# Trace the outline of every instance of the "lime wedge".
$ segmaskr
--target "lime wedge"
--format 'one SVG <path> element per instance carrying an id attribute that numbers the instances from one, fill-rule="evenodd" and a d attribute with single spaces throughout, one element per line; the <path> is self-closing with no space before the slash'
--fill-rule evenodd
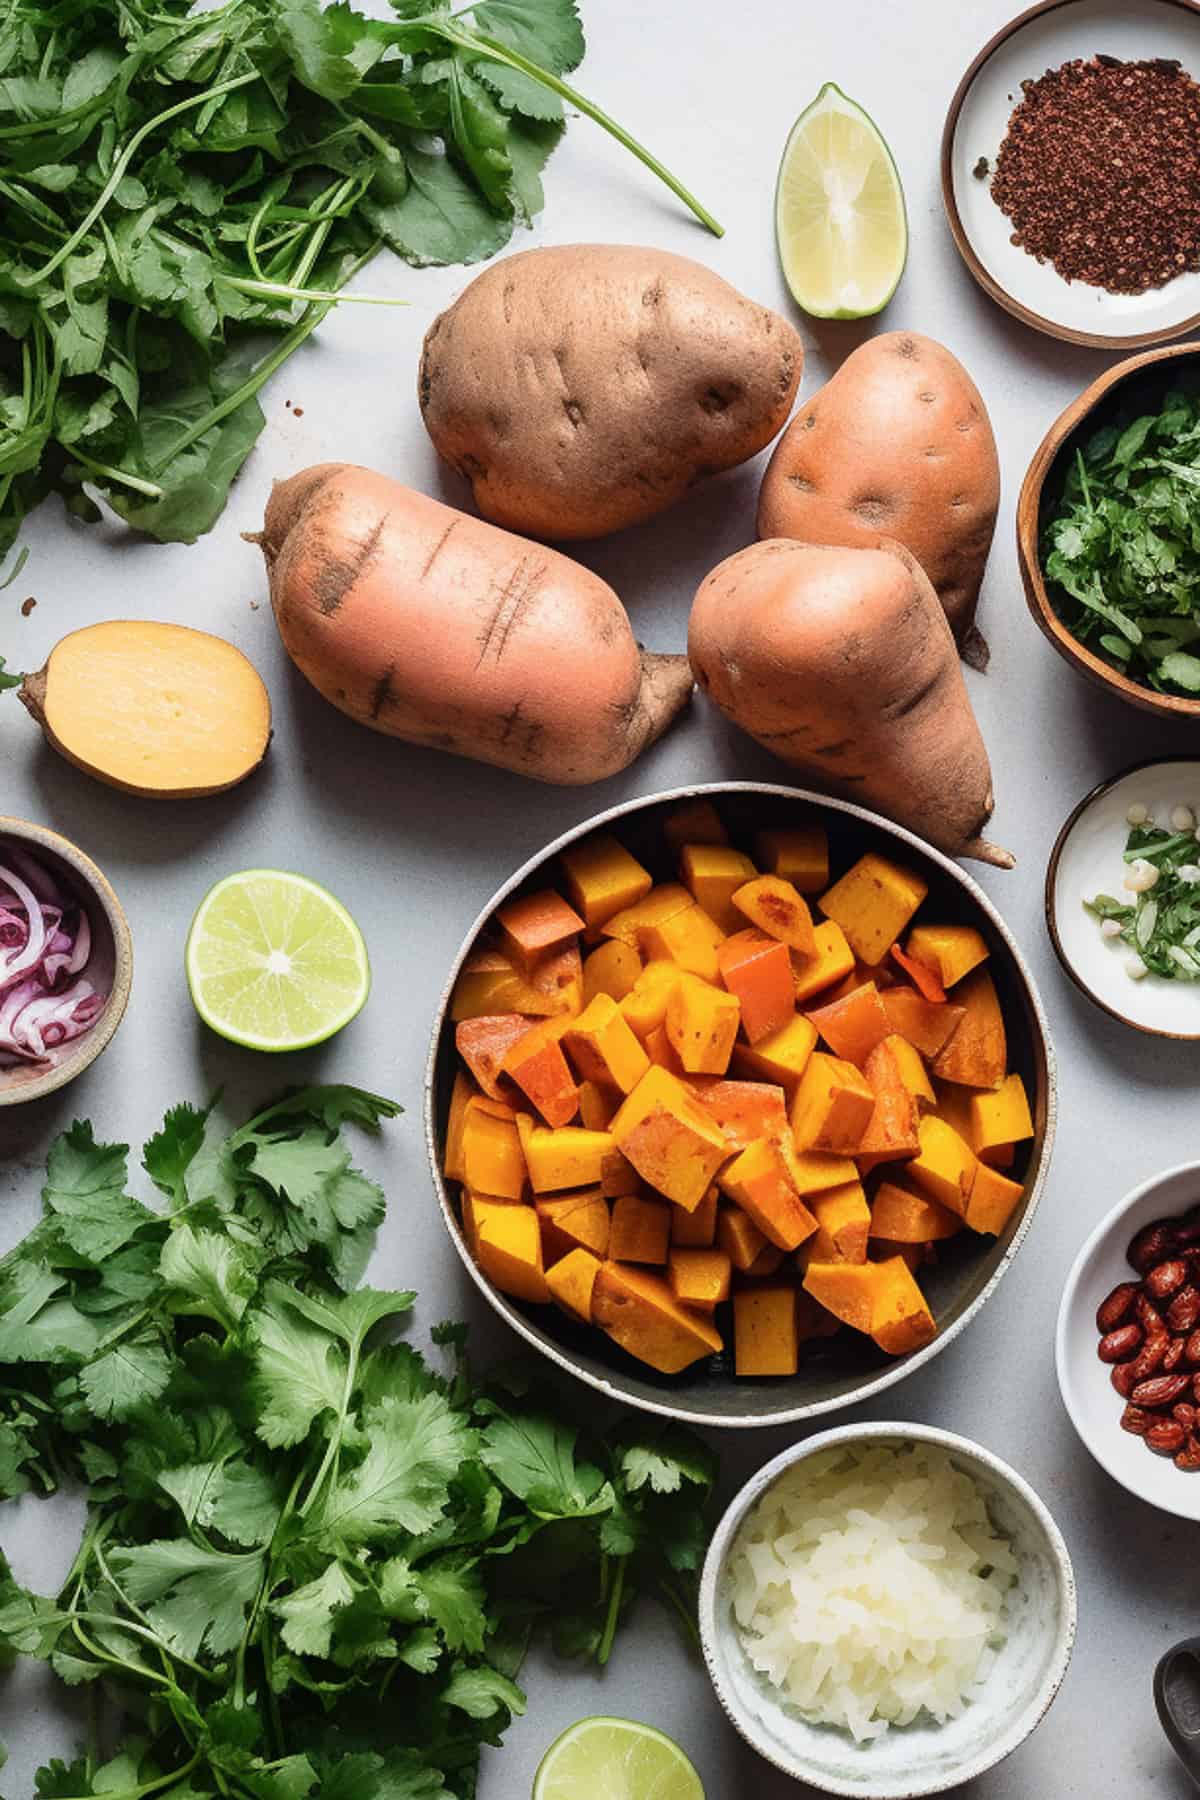
<path id="1" fill-rule="evenodd" d="M 816 317 L 846 319 L 874 315 L 888 303 L 899 282 L 906 262 L 908 237 L 904 198 L 896 166 L 887 145 L 868 115 L 833 83 L 826 83 L 813 103 L 799 116 L 787 140 L 776 189 L 776 235 L 783 271 L 793 297 L 804 311 Z"/>
<path id="2" fill-rule="evenodd" d="M 254 869 L 230 875 L 209 889 L 196 914 L 187 939 L 185 962 L 192 999 L 201 1018 L 217 1033 L 245 1047 L 274 1052 L 295 1050 L 321 1043 L 346 1025 L 361 1009 L 370 989 L 370 971 L 363 936 L 348 911 L 330 892 L 306 877 L 278 870 Z"/>
<path id="3" fill-rule="evenodd" d="M 561 1734 L 546 1753 L 535 1776 L 532 1800 L 704 1800 L 704 1790 L 694 1767 L 679 1746 L 662 1732 L 640 1722 L 598 1715 L 580 1721 Z"/>

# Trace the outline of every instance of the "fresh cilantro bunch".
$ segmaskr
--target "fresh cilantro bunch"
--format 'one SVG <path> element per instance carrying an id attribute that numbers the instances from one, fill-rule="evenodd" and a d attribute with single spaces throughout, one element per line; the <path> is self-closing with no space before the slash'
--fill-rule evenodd
<path id="1" fill-rule="evenodd" d="M 1120 924 L 1120 939 L 1136 952 L 1149 971 L 1162 978 L 1192 982 L 1200 980 L 1200 846 L 1193 831 L 1174 832 L 1148 824 L 1131 828 L 1123 857 L 1126 865 L 1143 858 L 1159 870 L 1157 882 L 1130 901 L 1102 893 L 1084 902 L 1085 909 L 1099 921 L 1112 920 Z"/>
<path id="2" fill-rule="evenodd" d="M 358 1286 L 384 1206 L 382 1192 L 352 1165 L 343 1126 L 374 1128 L 397 1108 L 353 1087 L 313 1087 L 289 1095 L 225 1137 L 209 1114 L 177 1106 L 145 1149 L 144 1166 L 167 1204 L 159 1211 L 128 1194 L 126 1147 L 96 1143 L 90 1125 L 75 1123 L 49 1154 L 43 1221 L 0 1262 L 0 1495 L 85 1483 L 88 1521 L 61 1592 L 51 1598 L 28 1592 L 0 1568 L 0 1663 L 20 1653 L 44 1660 L 67 1685 L 100 1684 L 125 1715 L 119 1756 L 102 1762 L 97 1739 L 77 1761 L 40 1770 L 39 1796 L 185 1800 L 470 1800 L 481 1743 L 496 1744 L 525 1699 L 515 1679 L 532 1632 L 546 1620 L 561 1651 L 604 1660 L 638 1591 L 657 1591 L 689 1627 L 714 1469 L 710 1452 L 683 1429 L 630 1426 L 583 1443 L 566 1405 L 513 1370 L 480 1386 L 465 1365 L 463 1327 L 435 1330 L 451 1366 L 439 1372 L 394 1334 L 414 1294 Z"/>
<path id="3" fill-rule="evenodd" d="M 1042 563 L 1059 613 L 1076 637 L 1100 651 L 1122 672 L 1161 692 L 1200 694 L 1200 689 L 1200 545 L 1200 392 L 1171 390 L 1159 411 L 1102 427 L 1088 441 L 1069 468 L 1062 495 L 1042 530 Z"/>
<path id="4" fill-rule="evenodd" d="M 190 541 L 211 527 L 264 421 L 256 393 L 317 326 L 348 279 L 385 244 L 412 264 L 472 262 L 492 255 L 543 206 L 540 173 L 564 126 L 564 99 L 615 135 L 715 230 L 720 228 L 653 157 L 563 79 L 585 53 L 575 0 L 488 0 L 454 9 L 451 0 L 392 0 L 392 20 L 369 19 L 341 0 L 231 0 L 199 12 L 190 0 L 9 0 L 0 23 L 0 556 L 13 543 L 26 512 L 55 489 L 82 518 L 98 516 L 82 485 L 90 481 L 127 521 L 160 539 Z"/>

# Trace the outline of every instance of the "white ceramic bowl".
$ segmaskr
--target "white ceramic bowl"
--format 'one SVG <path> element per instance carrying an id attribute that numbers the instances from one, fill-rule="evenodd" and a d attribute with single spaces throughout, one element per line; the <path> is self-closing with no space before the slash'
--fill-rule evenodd
<path id="1" fill-rule="evenodd" d="M 1145 1181 L 1106 1215 L 1084 1243 L 1069 1274 L 1059 1307 L 1056 1337 L 1057 1376 L 1064 1406 L 1086 1448 L 1106 1472 L 1133 1494 L 1164 1511 L 1189 1520 L 1200 1521 L 1200 1473 L 1181 1473 L 1170 1458 L 1153 1455 L 1139 1438 L 1121 1429 L 1120 1420 L 1125 1403 L 1111 1385 L 1111 1369 L 1097 1357 L 1096 1308 L 1119 1282 L 1137 1279 L 1124 1254 L 1135 1233 L 1148 1223 L 1181 1214 L 1200 1201 L 1200 1162 L 1174 1168 Z"/>
<path id="2" fill-rule="evenodd" d="M 704 1653 L 716 1694 L 737 1730 L 763 1757 L 788 1774 L 830 1793 L 866 1800 L 908 1800 L 945 1791 L 977 1777 L 1016 1749 L 1037 1726 L 1056 1696 L 1069 1663 L 1076 1630 L 1075 1582 L 1065 1542 L 1041 1500 L 1017 1473 L 978 1444 L 947 1431 L 921 1425 L 886 1422 L 843 1426 L 811 1436 L 768 1462 L 735 1496 L 713 1535 L 702 1574 L 699 1619 Z M 915 1723 L 860 1745 L 839 1729 L 808 1724 L 772 1694 L 743 1651 L 732 1613 L 725 1573 L 731 1545 L 745 1517 L 777 1479 L 811 1456 L 841 1445 L 886 1443 L 898 1447 L 915 1442 L 940 1446 L 977 1482 L 995 1526 L 1009 1539 L 1021 1569 L 1009 1605 L 1008 1636 L 982 1694 L 960 1717 L 943 1725 Z"/>
<path id="3" fill-rule="evenodd" d="M 1149 1034 L 1184 1040 L 1200 1040 L 1200 982 L 1170 981 L 1152 974 L 1135 981 L 1125 970 L 1130 948 L 1121 941 L 1102 937 L 1099 922 L 1083 907 L 1083 900 L 1103 891 L 1121 898 L 1125 866 L 1122 860 L 1129 827 L 1126 814 L 1132 802 L 1145 804 L 1164 828 L 1174 805 L 1189 804 L 1200 819 L 1200 760 L 1171 760 L 1140 764 L 1094 789 L 1074 810 L 1062 828 L 1048 863 L 1045 900 L 1047 925 L 1056 952 L 1067 974 L 1094 1003 L 1123 1023 Z"/>

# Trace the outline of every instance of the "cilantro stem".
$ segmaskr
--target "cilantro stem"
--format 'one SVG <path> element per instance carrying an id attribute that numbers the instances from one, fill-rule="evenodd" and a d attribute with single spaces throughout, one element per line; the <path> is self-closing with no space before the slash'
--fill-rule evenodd
<path id="1" fill-rule="evenodd" d="M 93 474 L 108 481 L 125 486 L 151 499 L 160 499 L 164 491 L 161 486 L 111 466 L 94 460 L 81 451 L 76 445 L 65 446 L 69 458 Z"/>
<path id="2" fill-rule="evenodd" d="M 596 1653 L 596 1661 L 602 1667 L 607 1665 L 613 1647 L 625 1581 L 627 1558 L 621 1557 L 616 1559 L 615 1573 L 609 1592 L 606 1618 L 601 1638 Z"/>
<path id="3" fill-rule="evenodd" d="M 666 1577 L 661 1577 L 658 1586 L 661 1597 L 672 1609 L 679 1619 L 691 1644 L 696 1648 L 700 1647 L 700 1637 L 696 1621 L 674 1583 Z"/>
<path id="4" fill-rule="evenodd" d="M 136 1800 L 182 1781 L 198 1766 L 201 1760 L 200 1752 L 196 1751 L 187 1763 L 168 1774 L 134 1787 L 106 1790 L 107 1800 Z M 68 1796 L 65 1800 L 90 1800 L 90 1796 Z"/>
<path id="5" fill-rule="evenodd" d="M 312 303 L 328 301 L 337 304 L 353 304 L 392 307 L 410 305 L 409 300 L 373 295 L 349 294 L 339 290 L 313 289 L 260 279 L 233 276 L 216 270 L 214 279 L 247 294 L 281 298 Z"/>

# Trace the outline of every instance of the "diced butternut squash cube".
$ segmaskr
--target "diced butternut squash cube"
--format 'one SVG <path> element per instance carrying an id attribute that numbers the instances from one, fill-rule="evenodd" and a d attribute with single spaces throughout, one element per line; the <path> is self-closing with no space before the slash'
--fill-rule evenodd
<path id="1" fill-rule="evenodd" d="M 678 982 L 668 996 L 665 1030 L 683 1069 L 689 1073 L 723 1075 L 728 1066 L 741 1021 L 740 1003 L 735 995 L 710 985 L 696 975 L 681 971 Z"/>
<path id="2" fill-rule="evenodd" d="M 468 1187 L 483 1194 L 519 1200 L 524 1194 L 526 1182 L 526 1165 L 516 1122 L 492 1116 L 477 1100 L 472 1099 L 467 1106 L 462 1135 L 462 1153 L 463 1179 Z"/>
<path id="3" fill-rule="evenodd" d="M 728 842 L 727 834 L 714 804 L 706 798 L 699 797 L 675 807 L 664 821 L 663 834 L 667 843 L 678 853 L 689 843 L 696 844 L 722 845 Z"/>
<path id="4" fill-rule="evenodd" d="M 981 933 L 974 927 L 963 925 L 929 925 L 915 926 L 909 934 L 906 950 L 910 957 L 934 969 L 943 987 L 948 990 L 989 957 L 988 947 Z"/>
<path id="5" fill-rule="evenodd" d="M 603 993 L 619 1003 L 631 992 L 642 972 L 642 962 L 638 949 L 615 938 L 603 943 L 590 953 L 583 965 L 583 993 L 585 1006 L 598 994 Z"/>
<path id="6" fill-rule="evenodd" d="M 785 1092 L 781 1086 L 765 1083 L 700 1077 L 688 1082 L 689 1088 L 725 1134 L 731 1150 L 741 1150 L 757 1138 L 772 1138 L 778 1140 L 790 1135 Z"/>
<path id="7" fill-rule="evenodd" d="M 696 903 L 686 888 L 677 884 L 665 884 L 653 888 L 642 898 L 611 916 L 601 928 L 602 936 L 616 939 L 635 948 L 641 947 L 643 933 L 661 925 L 676 914 L 686 911 Z"/>
<path id="8" fill-rule="evenodd" d="M 854 972 L 855 966 L 854 954 L 841 927 L 836 921 L 828 920 L 814 926 L 814 948 L 812 954 L 804 957 L 792 956 L 793 987 L 796 1004 L 801 1005 Z"/>
<path id="9" fill-rule="evenodd" d="M 723 844 L 711 844 L 694 841 L 686 844 L 681 851 L 681 872 L 683 881 L 693 896 L 697 905 L 713 920 L 723 933 L 736 932 L 745 922 L 731 901 L 734 893 L 758 873 L 747 856 Z"/>
<path id="10" fill-rule="evenodd" d="M 461 1219 L 463 1234 L 473 1258 L 478 1262 L 478 1243 L 480 1228 L 492 1209 L 518 1208 L 527 1211 L 522 1201 L 478 1194 L 464 1187 L 461 1202 Z"/>
<path id="11" fill-rule="evenodd" d="M 537 1126 L 529 1115 L 518 1114 L 517 1127 L 534 1194 L 541 1194 L 597 1185 L 601 1179 L 602 1166 L 606 1155 L 613 1147 L 613 1140 L 609 1133 L 570 1126 L 554 1129 Z"/>
<path id="12" fill-rule="evenodd" d="M 730 1152 L 723 1133 L 678 1078 L 663 1068 L 652 1067 L 624 1103 L 612 1123 L 612 1139 L 649 1186 L 690 1211 L 698 1206 Z"/>
<path id="13" fill-rule="evenodd" d="M 973 1231 L 999 1235 L 1023 1197 L 1024 1187 L 981 1161 L 976 1164 L 973 1181 L 965 1212 L 966 1223 Z"/>
<path id="14" fill-rule="evenodd" d="M 844 997 L 809 1012 L 808 1017 L 833 1054 L 862 1068 L 874 1050 L 892 1031 L 877 985 L 872 981 L 854 989 Z"/>
<path id="15" fill-rule="evenodd" d="M 555 1002 L 532 986 L 526 978 L 515 966 L 511 957 L 496 948 L 472 951 L 465 961 L 453 991 L 450 1007 L 450 1017 L 454 1022 L 512 1012 L 546 1017 L 554 1010 Z"/>
<path id="16" fill-rule="evenodd" d="M 639 932 L 639 947 L 649 960 L 663 959 L 709 983 L 715 983 L 718 975 L 718 948 L 725 936 L 720 928 L 699 906 L 693 905 Z"/>
<path id="17" fill-rule="evenodd" d="M 594 931 L 615 914 L 635 904 L 649 893 L 653 885 L 652 877 L 618 840 L 609 834 L 595 834 L 569 848 L 561 854 L 569 899 L 590 932 Z"/>
<path id="18" fill-rule="evenodd" d="M 609 1241 L 609 1256 L 616 1261 L 664 1265 L 667 1261 L 670 1238 L 670 1223 L 671 1209 L 666 1202 L 637 1195 L 625 1195 L 617 1198 L 613 1203 Z"/>
<path id="19" fill-rule="evenodd" d="M 866 1262 L 870 1224 L 870 1212 L 861 1183 L 856 1178 L 828 1192 L 811 1196 L 810 1202 L 818 1230 L 801 1248 L 798 1260 L 802 1268 L 812 1261 L 859 1263 Z"/>
<path id="20" fill-rule="evenodd" d="M 516 1109 L 505 1100 L 497 1100 L 483 1094 L 473 1095 L 468 1104 L 468 1110 L 475 1110 L 493 1118 L 504 1120 L 511 1124 L 515 1123 L 517 1116 Z"/>
<path id="21" fill-rule="evenodd" d="M 927 1196 L 914 1192 L 895 1183 L 885 1181 L 877 1189 L 871 1207 L 870 1236 L 899 1244 L 905 1243 L 920 1244 L 937 1241 L 954 1236 L 962 1229 L 963 1221 L 960 1216 Z"/>
<path id="22" fill-rule="evenodd" d="M 774 1249 L 748 1215 L 736 1207 L 724 1207 L 718 1212 L 716 1240 L 719 1248 L 729 1256 L 733 1267 L 744 1273 L 748 1273 L 763 1249 Z"/>
<path id="23" fill-rule="evenodd" d="M 768 1138 L 752 1141 L 717 1178 L 721 1190 L 745 1212 L 768 1240 L 783 1251 L 792 1251 L 816 1230 L 816 1220 L 793 1186 L 779 1142 Z"/>
<path id="24" fill-rule="evenodd" d="M 687 1248 L 673 1247 L 670 1252 L 668 1266 L 668 1279 L 674 1294 L 681 1303 L 711 1313 L 716 1305 L 728 1299 L 731 1287 L 732 1265 L 729 1256 L 716 1248 Z"/>
<path id="25" fill-rule="evenodd" d="M 791 1100 L 817 1042 L 817 1030 L 803 1014 L 795 1013 L 781 1029 L 762 1038 L 754 1045 L 736 1045 L 732 1064 L 739 1075 L 778 1083 Z"/>
<path id="26" fill-rule="evenodd" d="M 964 1017 L 933 1062 L 933 1072 L 942 1080 L 973 1087 L 996 1088 L 1004 1081 L 1007 1063 L 1007 1047 L 1004 1021 L 996 989 L 987 968 L 981 966 L 965 977 L 955 990 L 955 1004 L 964 1008 Z"/>
<path id="27" fill-rule="evenodd" d="M 530 986 L 540 997 L 539 1011 L 550 1011 L 553 1016 L 573 1016 L 583 1009 L 583 968 L 581 952 L 577 941 L 571 941 L 547 953 L 531 970 L 528 978 Z"/>
<path id="28" fill-rule="evenodd" d="M 651 1064 L 665 1069 L 682 1079 L 686 1072 L 673 1043 L 664 1024 L 651 1031 L 646 1038 L 644 1046 L 648 1060 Z"/>
<path id="29" fill-rule="evenodd" d="M 807 902 L 791 883 L 777 875 L 761 875 L 736 890 L 733 896 L 733 906 L 751 926 L 780 941 L 800 955 L 811 956 L 815 951 L 814 925 Z"/>
<path id="30" fill-rule="evenodd" d="M 823 824 L 815 823 L 810 825 L 761 831 L 756 837 L 754 845 L 756 860 L 763 870 L 789 880 L 801 894 L 820 894 L 829 884 L 829 860 L 827 832 Z"/>
<path id="31" fill-rule="evenodd" d="M 674 964 L 667 961 L 657 961 L 647 965 L 642 971 L 630 992 L 620 1003 L 622 1013 L 636 1035 L 644 1042 L 651 1032 L 664 1025 L 669 997 L 680 978 L 680 971 Z"/>
<path id="32" fill-rule="evenodd" d="M 518 1013 L 491 1016 L 481 1016 L 460 1022 L 456 1027 L 456 1048 L 484 1093 L 495 1100 L 503 1097 L 499 1084 L 503 1069 L 504 1060 L 512 1046 L 530 1030 L 530 1020 Z"/>
<path id="33" fill-rule="evenodd" d="M 584 929 L 584 921 L 555 890 L 547 889 L 507 901 L 498 909 L 497 918 L 505 947 L 527 973 L 548 953 L 557 949 Z"/>
<path id="34" fill-rule="evenodd" d="M 550 1297 L 564 1312 L 588 1325 L 592 1324 L 592 1295 L 601 1264 L 595 1255 L 583 1248 L 575 1248 L 546 1270 L 545 1278 Z"/>
<path id="35" fill-rule="evenodd" d="M 642 1267 L 606 1261 L 597 1275 L 592 1294 L 592 1320 L 628 1353 L 663 1373 L 674 1375 L 701 1358 L 719 1352 L 724 1345 L 720 1334 L 703 1315 L 679 1304 L 662 1274 Z"/>
<path id="36" fill-rule="evenodd" d="M 902 1257 L 896 1257 L 870 1266 L 878 1271 L 878 1283 L 873 1301 L 870 1334 L 880 1349 L 891 1355 L 909 1354 L 931 1341 L 936 1334 L 936 1326 L 928 1305 L 911 1271 Z"/>
<path id="37" fill-rule="evenodd" d="M 802 1196 L 820 1193 L 857 1179 L 858 1172 L 854 1160 L 848 1156 L 819 1151 L 797 1152 L 790 1132 L 781 1141 L 781 1147 L 792 1183 Z"/>
<path id="38" fill-rule="evenodd" d="M 878 1271 L 883 1265 L 866 1262 L 855 1264 L 810 1261 L 805 1271 L 803 1285 L 806 1292 L 839 1321 L 864 1334 L 870 1334 L 874 1301 L 878 1284 Z"/>
<path id="39" fill-rule="evenodd" d="M 1023 1082 L 1018 1073 L 1007 1076 L 997 1090 L 972 1093 L 969 1104 L 969 1141 L 978 1155 L 999 1146 L 1011 1145 L 1033 1136 L 1033 1124 Z"/>
<path id="40" fill-rule="evenodd" d="M 819 1150 L 851 1155 L 856 1151 L 874 1110 L 875 1098 L 863 1074 L 848 1062 L 817 1052 L 811 1058 L 797 1092 L 790 1117 L 797 1151 Z"/>
<path id="41" fill-rule="evenodd" d="M 907 1173 L 923 1189 L 942 1205 L 961 1216 L 965 1216 L 978 1162 L 968 1143 L 950 1126 L 935 1114 L 928 1114 L 921 1119 L 919 1127 L 919 1155 L 907 1164 Z"/>
<path id="42" fill-rule="evenodd" d="M 569 1124 L 579 1109 L 579 1091 L 563 1053 L 559 1039 L 560 1029 L 557 1020 L 532 1027 L 509 1048 L 503 1062 L 503 1073 L 519 1086 L 549 1126 L 563 1126 Z"/>
<path id="43" fill-rule="evenodd" d="M 544 1258 L 547 1265 L 557 1262 L 574 1248 L 584 1247 L 602 1259 L 607 1255 L 610 1233 L 609 1205 L 598 1186 L 558 1196 L 540 1197 L 534 1203 L 542 1231 Z"/>
<path id="44" fill-rule="evenodd" d="M 869 1249 L 872 1261 L 884 1262 L 898 1256 L 910 1272 L 916 1275 L 928 1256 L 931 1260 L 936 1254 L 931 1245 L 905 1243 L 873 1238 Z"/>
<path id="45" fill-rule="evenodd" d="M 894 1062 L 900 1081 L 920 1106 L 935 1107 L 937 1098 L 919 1050 L 906 1039 L 897 1034 L 892 1034 L 885 1041 L 885 1046 Z"/>
<path id="46" fill-rule="evenodd" d="M 822 914 L 840 925 L 857 957 L 872 967 L 880 963 L 901 934 L 927 894 L 927 885 L 916 873 L 874 852 L 865 853 L 818 901 Z"/>
<path id="47" fill-rule="evenodd" d="M 739 1281 L 755 1281 L 768 1279 L 776 1274 L 783 1265 L 785 1258 L 785 1251 L 767 1241 L 744 1272 L 739 1272 Z"/>
<path id="48" fill-rule="evenodd" d="M 510 1296 L 532 1304 L 546 1304 L 551 1297 L 545 1278 L 538 1218 L 533 1208 L 525 1206 L 489 1208 L 479 1220 L 476 1255 L 479 1266 L 494 1286 Z"/>
<path id="49" fill-rule="evenodd" d="M 678 1207 L 673 1207 L 671 1211 L 671 1245 L 685 1248 L 710 1248 L 715 1244 L 718 1212 L 718 1191 L 714 1185 L 708 1192 L 697 1207 L 689 1213 Z"/>
<path id="50" fill-rule="evenodd" d="M 613 999 L 607 994 L 598 994 L 564 1034 L 563 1045 L 581 1078 L 608 1085 L 627 1095 L 647 1071 L 649 1061 L 646 1052 Z"/>
<path id="51" fill-rule="evenodd" d="M 464 1072 L 459 1071 L 455 1074 L 448 1113 L 443 1164 L 443 1173 L 446 1179 L 461 1182 L 465 1176 L 465 1168 L 463 1160 L 463 1132 L 468 1104 L 476 1092 L 474 1084 Z"/>
<path id="52" fill-rule="evenodd" d="M 882 1163 L 910 1158 L 919 1152 L 918 1130 L 919 1114 L 917 1102 L 902 1077 L 898 1060 L 889 1047 L 896 1039 L 888 1039 L 878 1044 L 867 1059 L 864 1072 L 875 1096 L 875 1107 L 858 1149 L 859 1166 L 865 1171 Z"/>
<path id="53" fill-rule="evenodd" d="M 799 1343 L 796 1312 L 796 1291 L 791 1285 L 762 1285 L 740 1290 L 734 1297 L 735 1373 L 742 1377 L 790 1376 L 796 1374 L 799 1364 Z"/>
<path id="54" fill-rule="evenodd" d="M 610 1199 L 641 1192 L 643 1185 L 636 1171 L 626 1157 L 614 1146 L 604 1154 L 601 1162 L 600 1183 L 602 1193 Z"/>
<path id="55" fill-rule="evenodd" d="M 740 1002 L 742 1026 L 751 1045 L 783 1029 L 795 1012 L 792 968 L 788 950 L 783 944 L 754 929 L 746 929 L 726 939 L 717 952 L 719 972 L 725 987 Z"/>
<path id="56" fill-rule="evenodd" d="M 889 1020 L 891 1031 L 908 1041 L 929 1061 L 936 1057 L 956 1030 L 964 1015 L 963 1008 L 953 1003 L 932 1004 L 912 988 L 894 987 L 883 991 L 882 1003 Z"/>
<path id="57" fill-rule="evenodd" d="M 580 1121 L 585 1128 L 606 1132 L 619 1106 L 621 1097 L 617 1090 L 589 1081 L 580 1083 L 579 1096 Z"/>
<path id="58" fill-rule="evenodd" d="M 892 944 L 890 951 L 891 959 L 924 998 L 932 1003 L 941 1004 L 947 1000 L 946 991 L 936 970 L 911 956 L 897 944 Z"/>

